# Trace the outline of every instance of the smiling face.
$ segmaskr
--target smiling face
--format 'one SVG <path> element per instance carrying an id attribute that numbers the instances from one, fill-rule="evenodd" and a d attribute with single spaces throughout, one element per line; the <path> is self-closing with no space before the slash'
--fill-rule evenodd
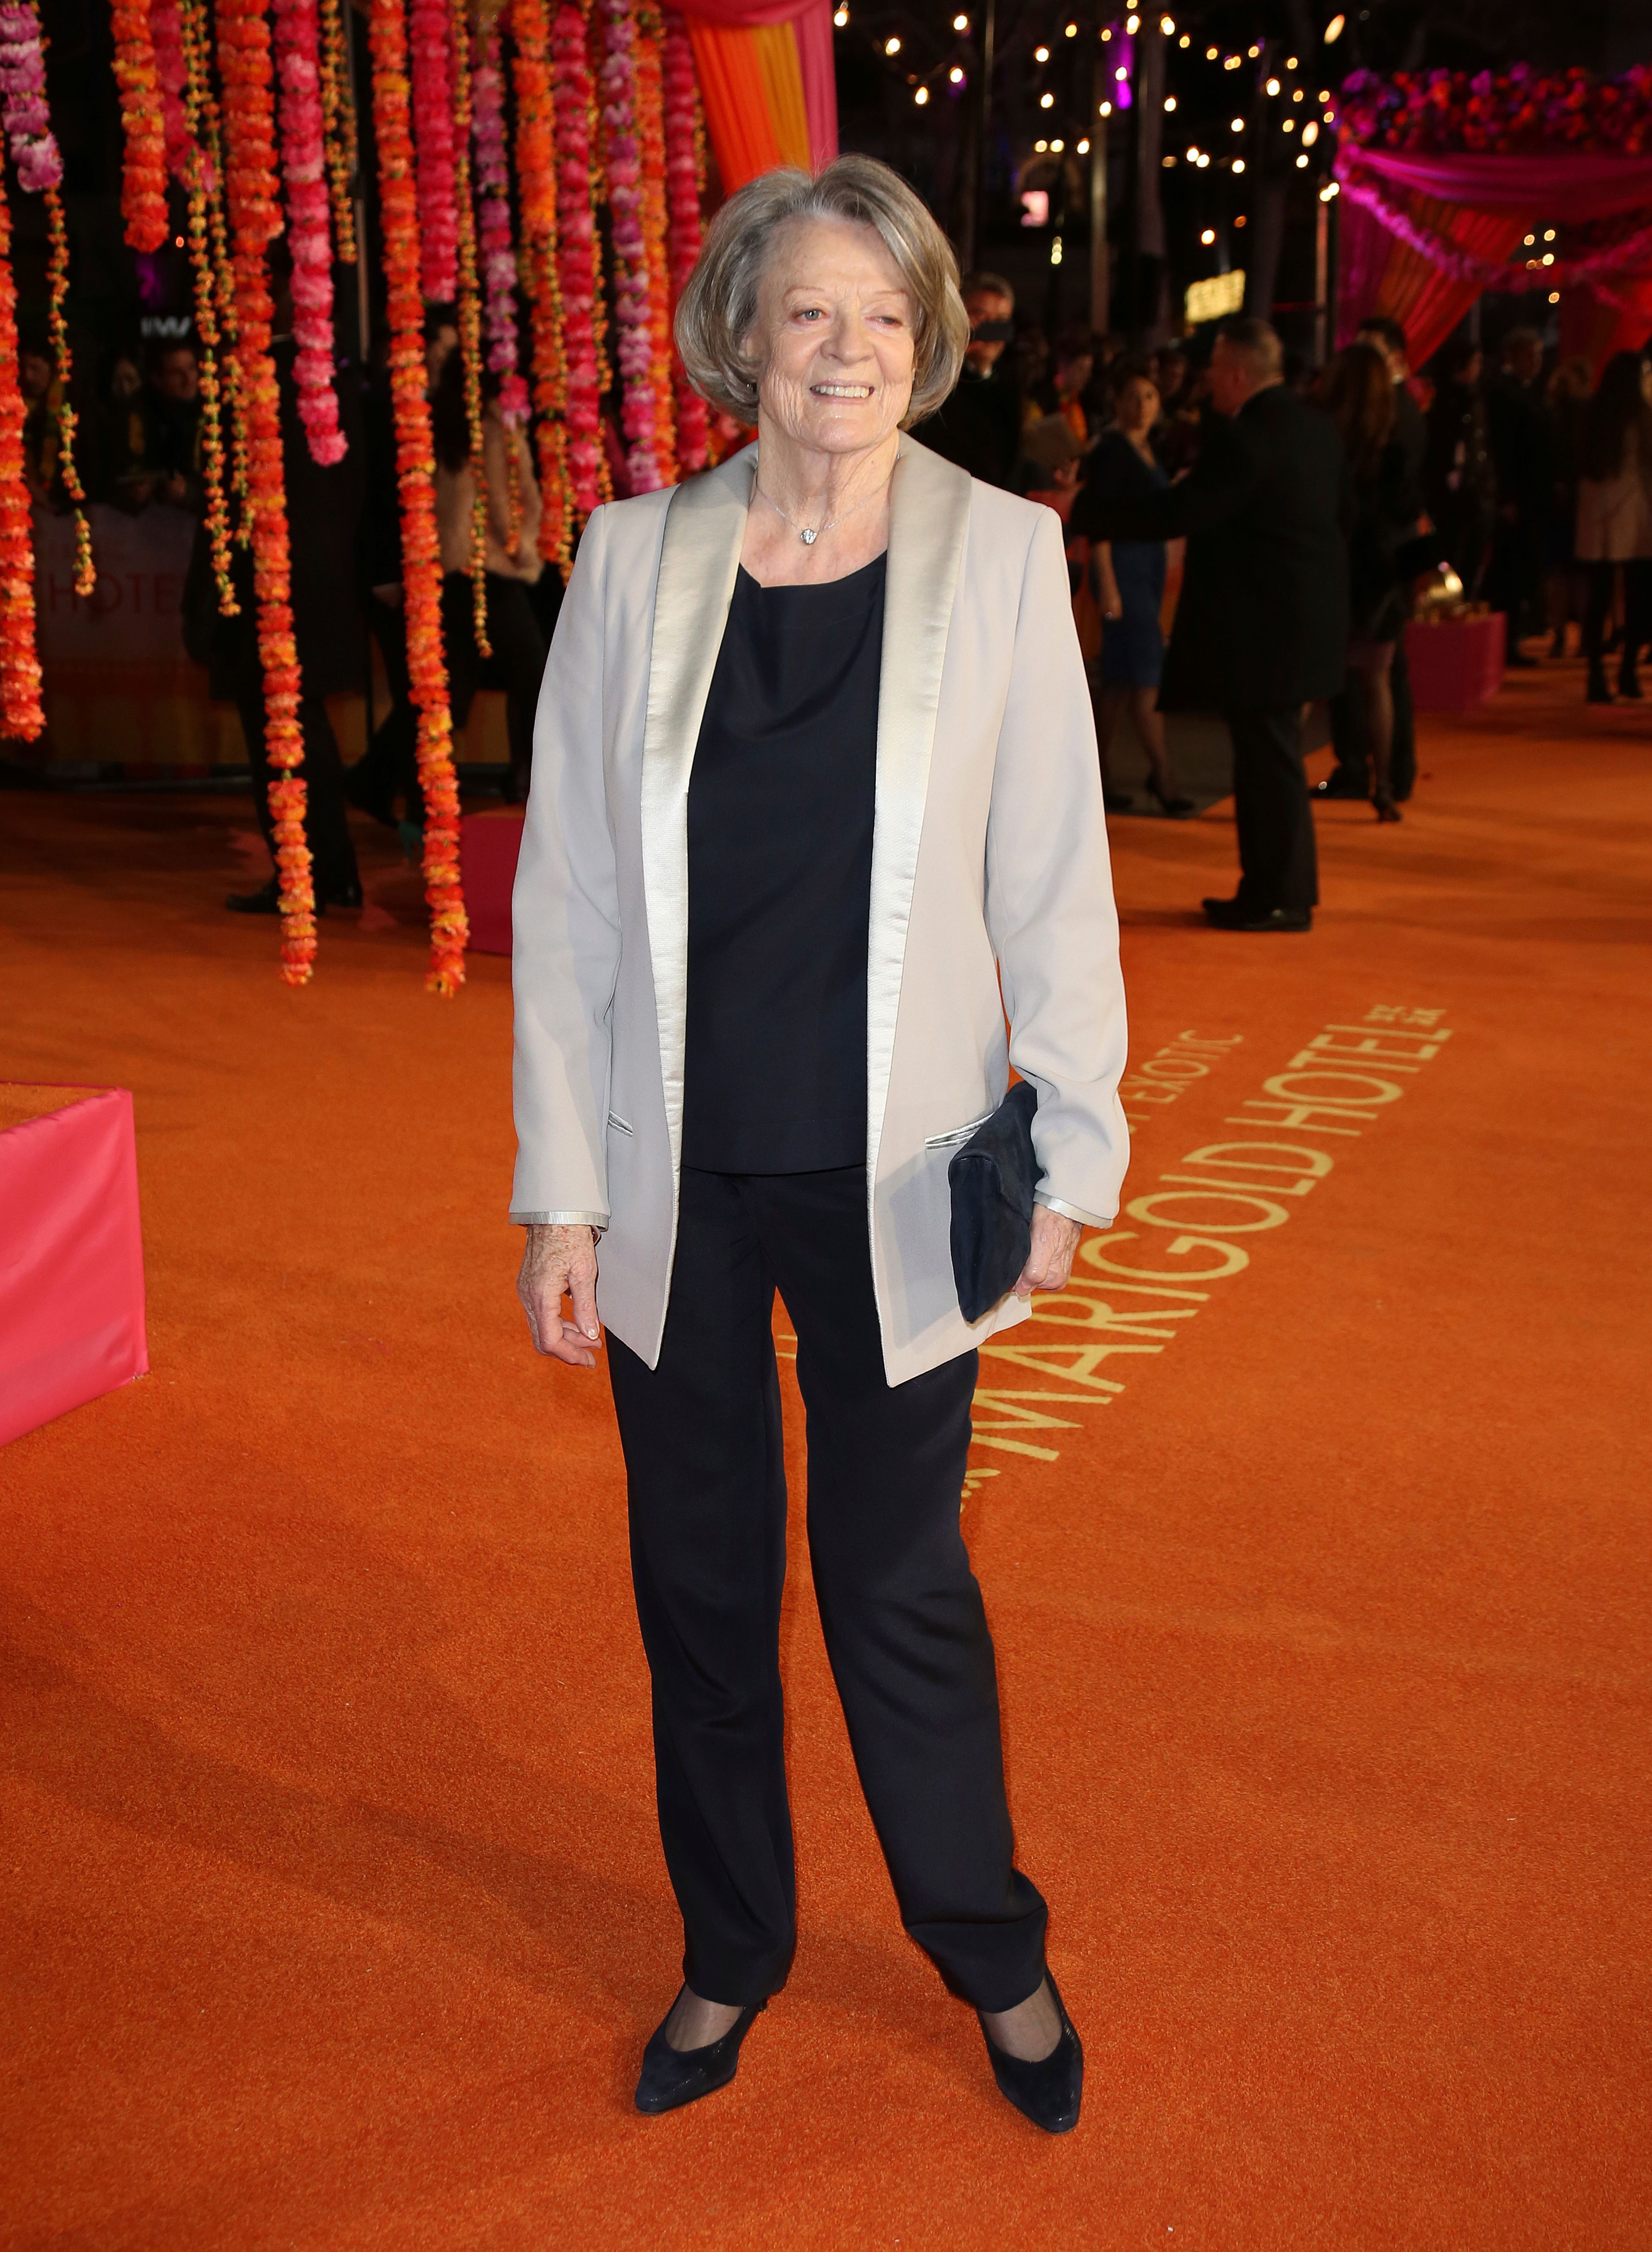
<path id="1" fill-rule="evenodd" d="M 873 448 L 897 429 L 911 400 L 914 361 L 913 307 L 898 266 L 872 227 L 849 221 L 810 219 L 784 228 L 764 275 L 756 319 L 745 344 L 751 361 L 761 364 L 758 400 L 763 419 L 795 443 L 827 454 L 850 454 Z"/>

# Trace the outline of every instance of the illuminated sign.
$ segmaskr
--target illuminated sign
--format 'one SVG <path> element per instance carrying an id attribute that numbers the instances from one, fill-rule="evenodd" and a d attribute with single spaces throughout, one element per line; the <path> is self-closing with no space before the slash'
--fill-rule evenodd
<path id="1" fill-rule="evenodd" d="M 1188 286 L 1185 295 L 1185 317 L 1190 327 L 1236 315 L 1241 311 L 1244 301 L 1246 277 L 1243 268 L 1199 280 Z"/>

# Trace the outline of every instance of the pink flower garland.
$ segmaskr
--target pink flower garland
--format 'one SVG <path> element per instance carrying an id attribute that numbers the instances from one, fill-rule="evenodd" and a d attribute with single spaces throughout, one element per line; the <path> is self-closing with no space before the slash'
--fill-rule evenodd
<path id="1" fill-rule="evenodd" d="M 193 138 L 189 129 L 185 104 L 188 73 L 180 0 L 150 0 L 150 26 L 161 94 L 167 168 L 172 177 L 185 182 Z"/>
<path id="2" fill-rule="evenodd" d="M 46 94 L 43 50 L 39 27 L 32 6 L 0 6 L 0 96 L 3 101 L 4 129 L 22 188 L 37 193 L 60 184 L 63 168 L 59 149 L 52 129 Z"/>
<path id="3" fill-rule="evenodd" d="M 497 18 L 492 18 L 477 33 L 477 65 L 473 73 L 473 137 L 475 155 L 482 275 L 484 288 L 488 367 L 501 377 L 499 411 L 507 427 L 520 427 L 528 419 L 530 402 L 527 384 L 518 370 L 518 328 L 515 295 L 518 276 L 512 233 Z"/>
<path id="4" fill-rule="evenodd" d="M 663 11 L 663 72 L 668 220 L 668 257 L 673 308 L 698 257 L 702 242 L 698 99 L 690 35 L 682 15 L 671 8 Z M 709 457 L 709 428 L 706 402 L 689 384 L 679 358 L 674 365 L 679 468 L 685 476 L 705 469 Z"/>
<path id="5" fill-rule="evenodd" d="M 413 0 L 410 28 L 412 102 L 415 153 L 417 205 L 421 257 L 421 291 L 427 301 L 448 302 L 457 297 L 459 226 L 455 179 L 453 76 L 449 43 L 449 12 L 444 0 Z"/>
<path id="6" fill-rule="evenodd" d="M 656 406 L 653 381 L 653 344 L 639 155 L 632 17 L 627 0 L 600 0 L 605 53 L 600 73 L 618 328 L 616 354 L 623 384 L 621 420 L 628 441 L 628 469 L 633 495 L 658 489 L 663 482 L 656 446 Z"/>
<path id="7" fill-rule="evenodd" d="M 576 521 L 581 525 L 604 497 L 605 464 L 600 435 L 600 403 L 602 385 L 599 349 L 595 228 L 592 204 L 592 85 L 587 53 L 585 17 L 574 0 L 563 0 L 555 15 L 552 39 L 552 78 L 558 157 L 558 254 L 564 336 L 568 471 Z"/>
<path id="8" fill-rule="evenodd" d="M 310 456 L 320 465 L 334 465 L 344 458 L 348 444 L 340 427 L 334 372 L 332 254 L 320 82 L 320 24 L 316 0 L 274 0 L 275 54 L 281 92 L 281 156 L 293 268 L 294 334 L 299 348 L 295 365 L 298 414 L 304 425 Z"/>

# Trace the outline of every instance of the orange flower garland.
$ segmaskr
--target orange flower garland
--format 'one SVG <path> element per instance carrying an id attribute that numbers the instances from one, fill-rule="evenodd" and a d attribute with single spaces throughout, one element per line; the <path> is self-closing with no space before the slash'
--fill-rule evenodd
<path id="1" fill-rule="evenodd" d="M 35 633 L 34 564 L 30 500 L 24 472 L 24 408 L 17 380 L 18 352 L 10 211 L 4 193 L 0 192 L 0 738 L 26 740 L 36 739 L 45 726 Z"/>
<path id="2" fill-rule="evenodd" d="M 357 262 L 354 205 L 350 192 L 357 162 L 356 119 L 351 97 L 341 0 L 321 0 L 321 87 L 326 157 L 337 260 L 345 265 Z"/>
<path id="3" fill-rule="evenodd" d="M 488 506 L 482 402 L 482 301 L 475 217 L 471 194 L 470 136 L 473 120 L 469 33 L 466 0 L 450 0 L 449 17 L 455 146 L 453 170 L 457 222 L 457 309 L 472 481 L 470 550 L 474 630 L 478 651 L 485 659 L 492 654 L 487 633 L 486 546 Z"/>
<path id="4" fill-rule="evenodd" d="M 512 0 L 511 25 L 514 41 L 513 75 L 517 108 L 516 159 L 532 350 L 533 388 L 538 473 L 542 497 L 541 552 L 566 575 L 571 566 L 573 521 L 565 421 L 566 393 L 559 278 L 555 136 L 545 0 Z"/>
<path id="5" fill-rule="evenodd" d="M 221 615 L 240 615 L 231 577 L 229 513 L 226 493 L 219 351 L 221 342 L 213 258 L 210 235 L 208 182 L 214 170 L 202 145 L 204 126 L 216 144 L 216 115 L 211 89 L 205 26 L 199 7 L 186 5 L 180 10 L 185 76 L 184 101 L 189 143 L 185 157 L 189 247 L 195 288 L 197 328 L 201 345 L 200 377 L 204 515 Z"/>
<path id="6" fill-rule="evenodd" d="M 278 386 L 270 346 L 274 309 L 266 266 L 266 247 L 281 227 L 274 148 L 274 70 L 266 0 L 217 0 L 218 56 L 223 87 L 229 218 L 233 237 L 233 276 L 239 324 L 238 356 L 246 414 L 250 510 L 259 651 L 264 676 L 267 760 L 275 773 L 269 788 L 282 927 L 282 975 L 289 984 L 305 984 L 312 974 L 316 946 L 313 873 L 304 824 L 307 789 L 300 772 L 303 753 L 298 710 L 302 684 L 290 601 L 290 558 Z"/>
<path id="7" fill-rule="evenodd" d="M 73 585 L 77 596 L 91 596 L 97 583 L 87 511 L 87 497 L 74 461 L 73 444 L 76 414 L 69 399 L 71 347 L 65 312 L 69 278 L 69 244 L 60 191 L 55 184 L 43 191 L 48 225 L 48 331 L 63 392 L 57 415 L 59 433 L 59 470 L 73 513 L 76 546 Z"/>
<path id="8" fill-rule="evenodd" d="M 417 756 L 425 806 L 424 872 L 432 921 L 432 963 L 427 986 L 450 997 L 463 981 L 468 926 L 458 872 L 459 800 L 451 754 L 451 722 L 441 627 L 441 571 L 434 489 L 434 460 L 424 353 L 420 232 L 415 185 L 406 32 L 402 0 L 371 0 L 370 19 L 374 108 L 390 336 L 389 360 L 402 513 L 403 581 L 411 694 L 419 715 Z"/>
<path id="9" fill-rule="evenodd" d="M 641 215 L 644 245 L 651 347 L 650 384 L 654 398 L 656 462 L 661 485 L 674 485 L 679 475 L 673 418 L 673 376 L 672 296 L 668 255 L 668 219 L 662 55 L 663 27 L 657 9 L 645 0 L 638 9 L 635 53 L 635 112 L 641 161 Z"/>
<path id="10" fill-rule="evenodd" d="M 163 245 L 167 233 L 165 134 L 163 101 L 147 0 L 113 0 L 114 71 L 119 90 L 125 139 L 122 202 L 126 243 L 141 252 L 154 252 Z"/>

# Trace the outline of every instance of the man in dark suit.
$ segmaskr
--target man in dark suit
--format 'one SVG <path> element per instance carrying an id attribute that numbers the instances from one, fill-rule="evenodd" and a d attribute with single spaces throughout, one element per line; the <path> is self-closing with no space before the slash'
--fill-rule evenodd
<path id="1" fill-rule="evenodd" d="M 1082 527 L 1094 539 L 1187 539 L 1183 581 L 1160 692 L 1160 708 L 1220 711 L 1232 735 L 1241 879 L 1236 897 L 1204 900 L 1207 918 L 1218 929 L 1306 932 L 1317 900 L 1316 854 L 1301 746 L 1303 705 L 1343 686 L 1349 625 L 1346 553 L 1341 523 L 1345 469 L 1340 440 L 1329 419 L 1284 386 L 1281 339 L 1267 323 L 1248 317 L 1228 324 L 1217 341 L 1211 368 L 1211 397 L 1196 468 L 1167 491 L 1107 504 Z"/>
<path id="2" fill-rule="evenodd" d="M 980 272 L 967 278 L 963 287 L 964 305 L 971 321 L 971 334 L 958 385 L 942 406 L 913 428 L 914 438 L 985 483 L 1010 490 L 1020 451 L 1021 405 L 1009 351 L 1015 301 L 1011 285 L 1000 275 Z"/>
<path id="3" fill-rule="evenodd" d="M 1378 350 L 1386 362 L 1393 385 L 1394 432 L 1405 451 L 1408 482 L 1419 491 L 1427 442 L 1426 421 L 1412 391 L 1406 333 L 1400 323 L 1391 316 L 1375 314 L 1360 322 L 1356 340 Z M 1369 753 L 1357 703 L 1343 691 L 1332 699 L 1330 710 L 1332 740 L 1336 762 L 1330 775 L 1314 787 L 1313 797 L 1367 801 L 1371 795 Z M 1395 644 L 1390 675 L 1393 717 L 1390 781 L 1394 799 L 1404 803 L 1413 792 L 1416 768 L 1414 714 L 1409 679 L 1404 629 Z"/>

